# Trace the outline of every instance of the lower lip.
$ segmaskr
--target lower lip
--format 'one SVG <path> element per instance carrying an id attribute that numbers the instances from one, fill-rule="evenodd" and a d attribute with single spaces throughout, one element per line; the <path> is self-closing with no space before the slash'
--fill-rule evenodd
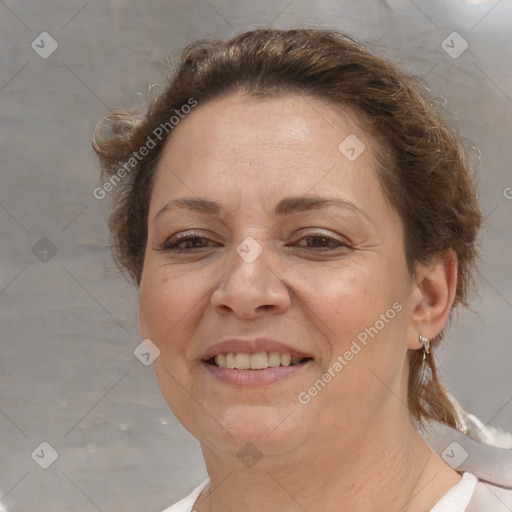
<path id="1" fill-rule="evenodd" d="M 248 370 L 224 368 L 203 362 L 204 367 L 215 377 L 221 381 L 228 384 L 240 386 L 252 386 L 272 384 L 279 381 L 293 377 L 299 373 L 313 361 L 309 360 L 296 365 L 284 366 L 255 370 Z"/>

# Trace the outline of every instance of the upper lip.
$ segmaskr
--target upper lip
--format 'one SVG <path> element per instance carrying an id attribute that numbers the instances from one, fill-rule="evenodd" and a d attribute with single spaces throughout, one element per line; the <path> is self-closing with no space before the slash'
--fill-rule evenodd
<path id="1" fill-rule="evenodd" d="M 236 353 L 247 353 L 252 354 L 262 352 L 278 352 L 284 354 L 290 354 L 292 357 L 307 358 L 312 356 L 293 347 L 284 343 L 268 338 L 261 337 L 253 339 L 239 339 L 235 338 L 227 339 L 221 342 L 215 343 L 207 348 L 202 355 L 202 359 L 206 361 L 219 354 Z"/>

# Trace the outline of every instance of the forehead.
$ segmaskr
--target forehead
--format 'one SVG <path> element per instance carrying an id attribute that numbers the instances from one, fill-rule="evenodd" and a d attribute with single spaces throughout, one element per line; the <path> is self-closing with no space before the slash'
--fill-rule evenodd
<path id="1" fill-rule="evenodd" d="M 208 196 L 215 192 L 231 200 L 254 200 L 274 203 L 282 196 L 301 194 L 339 191 L 341 195 L 354 197 L 362 193 L 370 196 L 381 193 L 375 173 L 377 144 L 364 128 L 357 116 L 351 110 L 331 105 L 312 97 L 293 94 L 268 98 L 257 98 L 244 94 L 238 93 L 199 105 L 175 127 L 165 145 L 159 162 L 150 210 L 156 208 L 154 204 L 182 195 Z"/>

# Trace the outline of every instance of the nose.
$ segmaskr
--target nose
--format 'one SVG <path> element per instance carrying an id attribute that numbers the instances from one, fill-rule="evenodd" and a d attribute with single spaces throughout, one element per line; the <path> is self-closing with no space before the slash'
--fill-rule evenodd
<path id="1" fill-rule="evenodd" d="M 248 246 L 244 242 L 238 246 L 237 250 L 230 254 L 227 268 L 217 286 L 212 293 L 211 302 L 214 309 L 220 316 L 235 315 L 241 318 L 250 319 L 259 316 L 265 312 L 269 314 L 281 314 L 289 308 L 291 302 L 288 288 L 278 275 L 276 268 L 272 268 L 272 256 L 269 249 L 264 249 L 252 239 Z M 261 248 L 255 253 L 256 247 Z"/>

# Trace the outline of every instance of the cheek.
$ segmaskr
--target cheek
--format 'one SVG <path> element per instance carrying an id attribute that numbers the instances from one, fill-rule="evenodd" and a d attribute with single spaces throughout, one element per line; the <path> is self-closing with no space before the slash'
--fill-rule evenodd
<path id="1" fill-rule="evenodd" d="M 184 273 L 179 274 L 175 273 L 171 274 L 168 267 L 153 268 L 149 267 L 144 271 L 141 282 L 139 296 L 139 307 L 150 338 L 162 351 L 168 351 L 175 350 L 180 347 L 180 332 L 190 323 L 190 319 L 194 314 L 195 309 L 199 307 L 202 295 L 204 296 L 204 290 L 198 289 L 197 280 L 192 279 Z"/>
<path id="2" fill-rule="evenodd" d="M 385 278 L 386 273 L 372 262 L 378 257 L 368 257 L 361 264 L 357 264 L 353 261 L 333 266 L 326 266 L 314 272 L 301 272 L 296 290 L 300 300 L 306 303 L 316 315 L 319 323 L 324 325 L 330 337 L 346 339 L 376 320 L 379 314 L 385 312 L 392 304 L 393 291 Z"/>
<path id="3" fill-rule="evenodd" d="M 359 386 L 368 387 L 375 375 L 369 370 L 382 374 L 386 381 L 399 373 L 405 351 L 406 309 L 404 303 L 406 276 L 392 262 L 384 265 L 376 254 L 366 257 L 364 263 L 336 269 L 332 268 L 308 278 L 307 272 L 303 274 L 302 289 L 302 298 L 314 314 L 309 314 L 309 319 L 329 342 L 329 352 L 324 352 L 322 363 L 322 371 L 327 371 L 338 359 L 339 365 L 333 370 L 337 375 L 343 373 L 348 380 L 343 385 L 352 391 Z M 343 372 L 335 370 L 340 368 L 339 363 L 343 366 Z"/>
<path id="4" fill-rule="evenodd" d="M 157 382 L 163 397 L 179 421 L 189 429 L 194 428 L 196 422 L 190 420 L 201 412 L 195 409 L 196 404 L 190 400 L 191 392 L 194 386 L 190 364 L 186 355 L 186 351 L 195 325 L 199 322 L 200 299 L 206 295 L 193 284 L 198 281 L 183 273 L 174 271 L 171 275 L 169 267 L 152 267 L 147 264 L 143 273 L 139 294 L 139 307 L 146 326 L 148 336 L 161 352 L 152 365 Z"/>

